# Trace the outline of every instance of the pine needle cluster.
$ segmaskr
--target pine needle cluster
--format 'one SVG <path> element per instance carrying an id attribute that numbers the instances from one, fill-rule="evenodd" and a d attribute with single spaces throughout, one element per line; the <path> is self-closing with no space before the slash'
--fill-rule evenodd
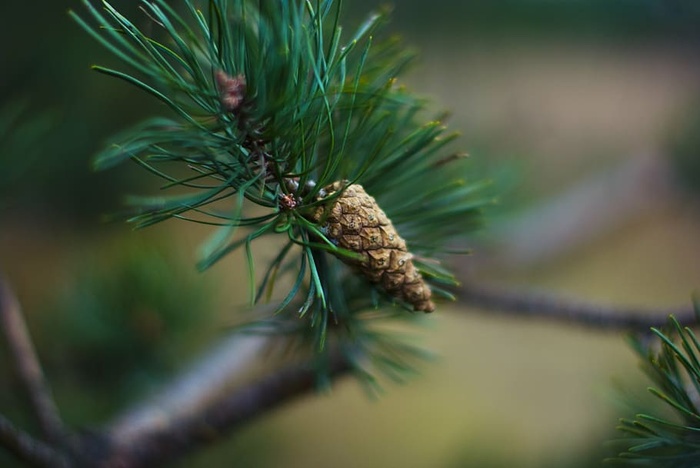
<path id="1" fill-rule="evenodd" d="M 691 329 L 683 326 L 672 315 L 663 331 L 652 327 L 653 339 L 632 339 L 632 346 L 643 359 L 643 368 L 655 385 L 647 390 L 663 403 L 662 407 L 636 415 L 634 419 L 622 419 L 618 428 L 625 434 L 625 438 L 614 442 L 614 446 L 622 446 L 623 450 L 616 458 L 608 461 L 621 465 L 688 468 L 700 466 L 700 341 Z"/>
<path id="2" fill-rule="evenodd" d="M 72 13 L 78 23 L 127 67 L 128 72 L 96 65 L 93 69 L 132 84 L 166 105 L 169 114 L 152 118 L 118 136 L 95 160 L 96 169 L 104 169 L 130 159 L 163 180 L 164 195 L 130 198 L 135 211 L 129 221 L 139 228 L 174 218 L 215 226 L 215 232 L 203 247 L 199 267 L 204 270 L 239 247 L 246 252 L 252 303 L 273 302 L 273 313 L 246 328 L 292 336 L 325 357 L 330 337 L 362 373 L 375 364 L 394 376 L 411 368 L 409 362 L 423 352 L 374 324 L 416 317 L 400 295 L 392 294 L 347 266 L 343 260 L 357 259 L 358 252 L 342 247 L 312 215 L 320 207 L 329 207 L 343 191 L 328 195 L 325 188 L 341 181 L 344 187 L 359 185 L 375 199 L 407 244 L 416 268 L 432 290 L 433 297 L 451 298 L 448 288 L 457 281 L 440 262 L 456 249 L 465 249 L 459 238 L 479 225 L 481 208 L 492 201 L 483 189 L 488 182 L 469 178 L 469 162 L 446 147 L 458 136 L 447 131 L 441 116 L 426 120 L 426 102 L 402 86 L 401 76 L 413 57 L 397 38 L 378 39 L 387 11 L 372 14 L 349 35 L 341 25 L 341 0 L 220 0 L 175 2 L 173 6 L 162 0 L 140 2 L 148 27 L 140 27 L 104 1 L 100 10 L 86 1 L 87 19 Z M 273 257 L 262 270 L 252 247 L 260 238 L 274 237 L 280 244 Z M 290 276 L 289 287 L 279 292 L 282 276 Z"/>

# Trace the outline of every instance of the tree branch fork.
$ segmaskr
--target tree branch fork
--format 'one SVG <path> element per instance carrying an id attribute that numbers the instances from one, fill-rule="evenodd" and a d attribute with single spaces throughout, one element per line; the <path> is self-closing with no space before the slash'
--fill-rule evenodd
<path id="1" fill-rule="evenodd" d="M 230 337 L 215 347 L 201 360 L 165 387 L 163 394 L 121 414 L 112 423 L 91 432 L 76 433 L 65 428 L 44 376 L 17 299 L 4 278 L 0 273 L 0 324 L 16 373 L 26 395 L 31 412 L 40 430 L 40 436 L 36 437 L 16 427 L 0 414 L 0 447 L 32 466 L 55 467 L 91 466 L 105 468 L 132 468 L 156 466 L 216 441 L 250 421 L 296 399 L 312 393 L 316 386 L 315 373 L 310 363 L 300 363 L 277 370 L 257 380 L 230 390 L 232 377 L 240 374 L 264 348 L 266 337 Z M 468 284 L 459 290 L 461 303 L 468 310 L 487 310 L 498 312 L 505 316 L 565 322 L 602 330 L 640 331 L 664 324 L 669 314 L 673 314 L 685 325 L 698 324 L 698 316 L 692 308 L 660 311 L 633 309 L 619 309 L 577 302 L 549 295 L 482 285 Z M 330 367 L 331 378 L 339 378 L 349 373 L 351 366 L 341 355 L 334 355 Z"/>

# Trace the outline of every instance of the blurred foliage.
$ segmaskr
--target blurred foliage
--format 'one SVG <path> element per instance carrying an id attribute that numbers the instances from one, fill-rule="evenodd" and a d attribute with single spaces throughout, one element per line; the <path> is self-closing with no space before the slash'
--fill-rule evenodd
<path id="1" fill-rule="evenodd" d="M 0 209 L 5 208 L 18 201 L 11 199 L 11 194 L 22 181 L 22 177 L 29 171 L 41 154 L 40 149 L 35 142 L 46 137 L 55 119 L 48 113 L 33 115 L 29 112 L 27 102 L 11 101 L 0 109 L 0 166 L 2 170 L 0 174 Z"/>
<path id="2" fill-rule="evenodd" d="M 84 40 L 79 28 L 69 20 L 66 9 L 72 2 L 42 1 L 38 2 L 1 2 L 0 17 L 12 19 L 0 31 L 0 41 L 13 47 L 4 47 L 0 59 L 3 78 L 0 82 L 0 103 L 15 102 L 18 96 L 25 97 L 28 103 L 22 119 L 27 122 L 45 122 L 45 109 L 49 109 L 53 118 L 51 128 L 33 132 L 16 133 L 14 138 L 38 157 L 31 161 L 31 165 L 20 180 L 16 180 L 12 187 L 13 205 L 20 210 L 28 208 L 60 218 L 88 221 L 94 226 L 97 215 L 118 206 L 120 190 L 128 179 L 130 185 L 140 184 L 140 177 L 128 168 L 106 176 L 93 174 L 89 166 L 89 159 L 109 133 L 137 118 L 149 109 L 148 104 L 138 104 L 124 87 L 111 86 L 97 80 L 87 71 L 89 63 L 86 58 L 100 55 L 99 47 Z M 136 2 L 120 1 L 128 9 L 136 10 Z M 37 8 L 41 8 L 42 15 L 35 14 Z M 19 157 L 16 152 L 6 158 Z"/>
<path id="3" fill-rule="evenodd" d="M 33 325 L 40 355 L 45 357 L 49 378 L 55 386 L 60 405 L 71 421 L 86 422 L 107 415 L 135 396 L 150 388 L 187 362 L 199 347 L 209 341 L 216 327 L 212 326 L 214 309 L 211 282 L 197 281 L 193 271 L 162 253 L 165 248 L 145 245 L 127 245 L 117 249 L 120 253 L 116 258 L 96 259 L 79 262 L 68 276 L 75 279 L 59 292 L 53 303 L 49 304 Z"/>
<path id="4" fill-rule="evenodd" d="M 571 38 L 601 38 L 607 41 L 670 36 L 698 39 L 697 22 L 700 18 L 700 5 L 694 0 L 579 0 L 561 1 L 539 0 L 474 0 L 466 1 L 444 0 L 427 4 L 420 0 L 404 0 L 393 2 L 370 0 L 354 0 L 352 7 L 354 11 L 362 11 L 369 7 L 388 3 L 395 6 L 394 13 L 397 22 L 407 26 L 406 31 L 410 35 L 414 30 L 417 34 L 455 37 L 453 35 L 488 37 L 498 40 L 513 38 L 532 38 L 552 36 L 565 36 Z"/>
<path id="5" fill-rule="evenodd" d="M 141 243 L 102 245 L 110 253 L 94 256 L 76 252 L 77 257 L 72 266 L 66 267 L 65 279 L 54 292 L 49 292 L 45 307 L 32 312 L 28 318 L 33 337 L 62 414 L 69 425 L 95 424 L 109 416 L 139 395 L 153 389 L 166 378 L 172 375 L 222 331 L 214 318 L 217 287 L 209 277 L 206 282 L 187 264 L 177 259 L 168 248 Z M 0 354 L 0 411 L 19 426 L 35 433 L 37 429 L 27 409 L 23 391 L 14 377 L 7 352 Z M 4 452 L 0 449 L 0 467 L 22 466 Z"/>

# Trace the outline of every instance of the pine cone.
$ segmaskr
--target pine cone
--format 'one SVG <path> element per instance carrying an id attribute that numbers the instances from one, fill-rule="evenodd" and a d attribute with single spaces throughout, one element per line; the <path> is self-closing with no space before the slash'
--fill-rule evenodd
<path id="1" fill-rule="evenodd" d="M 314 211 L 311 217 L 313 221 L 321 225 L 329 239 L 341 247 L 361 255 L 360 259 L 341 257 L 342 261 L 356 268 L 372 282 L 378 284 L 390 295 L 401 299 L 412 306 L 417 311 L 432 312 L 436 307 L 431 300 L 431 290 L 413 264 L 412 260 L 413 256 L 407 249 L 405 241 L 399 235 L 391 222 L 372 197 L 367 194 L 362 186 L 356 184 L 345 187 L 346 181 L 338 181 L 324 188 L 321 193 L 326 197 L 345 188 L 344 192 L 326 205 L 320 206 Z"/>

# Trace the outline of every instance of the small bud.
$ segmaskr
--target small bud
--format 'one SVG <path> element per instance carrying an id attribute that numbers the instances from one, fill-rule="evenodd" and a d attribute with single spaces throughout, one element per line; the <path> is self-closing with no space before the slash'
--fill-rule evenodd
<path id="1" fill-rule="evenodd" d="M 289 211 L 293 210 L 298 206 L 298 202 L 296 198 L 293 194 L 281 194 L 279 197 L 279 202 L 280 208 L 284 211 Z"/>
<path id="2" fill-rule="evenodd" d="M 246 88 L 246 80 L 244 75 L 240 74 L 234 77 L 232 77 L 221 70 L 218 70 L 215 75 L 217 86 L 219 93 L 220 101 L 224 109 L 229 112 L 234 112 L 238 110 L 242 104 L 245 96 Z"/>

